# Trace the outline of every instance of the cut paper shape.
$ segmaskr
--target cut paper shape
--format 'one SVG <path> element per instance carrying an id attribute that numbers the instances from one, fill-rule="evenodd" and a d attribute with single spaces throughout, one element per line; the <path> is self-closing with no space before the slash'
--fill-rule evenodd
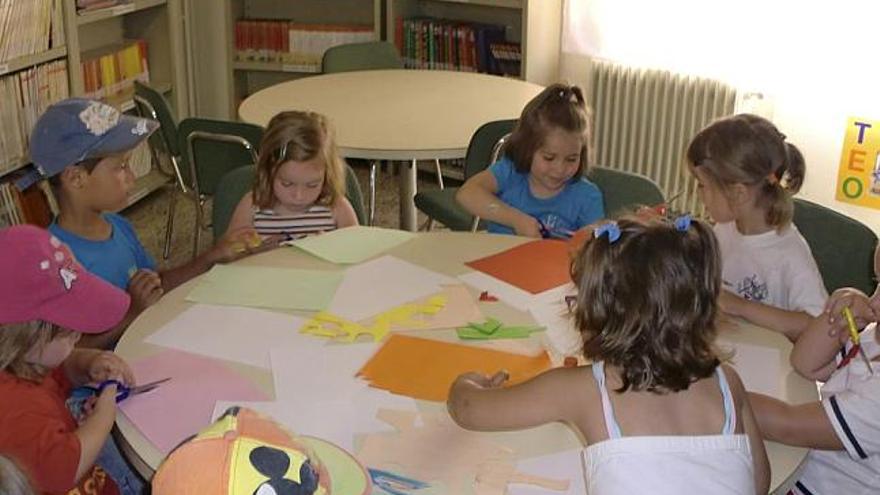
<path id="1" fill-rule="evenodd" d="M 310 311 L 319 311 L 327 308 L 342 279 L 342 272 L 330 271 L 294 269 L 268 267 L 218 264 L 200 278 L 198 285 L 185 297 L 187 301 L 212 304 Z"/>
<path id="2" fill-rule="evenodd" d="M 338 316 L 326 312 L 318 313 L 301 328 L 301 333 L 330 338 L 340 342 L 354 342 L 361 335 L 367 335 L 377 342 L 381 340 L 391 331 L 426 330 L 458 327 L 471 319 L 481 319 L 482 315 L 474 303 L 467 288 L 460 285 L 445 286 L 441 293 L 416 302 L 404 304 L 362 322 L 352 322 Z"/>
<path id="3" fill-rule="evenodd" d="M 140 432 L 160 451 L 167 454 L 182 441 L 199 431 L 211 423 L 215 402 L 221 400 L 265 401 L 268 396 L 256 387 L 250 380 L 239 375 L 219 361 L 179 351 L 166 350 L 152 356 L 129 363 L 139 384 L 167 377 L 173 378 L 148 394 L 133 396 L 118 405 L 120 409 Z"/>
<path id="4" fill-rule="evenodd" d="M 479 300 L 483 302 L 496 302 L 500 300 L 497 297 L 490 295 L 488 291 L 482 291 L 479 297 Z"/>
<path id="5" fill-rule="evenodd" d="M 336 264 L 356 264 L 373 257 L 410 240 L 414 237 L 413 233 L 400 230 L 361 226 L 351 226 L 315 236 L 310 236 L 288 243 L 290 245 L 303 250 L 313 255 Z"/>
<path id="6" fill-rule="evenodd" d="M 432 295 L 442 290 L 442 286 L 454 284 L 455 280 L 447 276 L 426 269 L 391 256 L 384 256 L 349 268 L 344 273 L 344 277 L 330 303 L 327 312 L 352 322 L 359 322 L 386 312 L 403 304 Z"/>
<path id="7" fill-rule="evenodd" d="M 384 344 L 361 369 L 358 373 L 374 387 L 418 399 L 437 401 L 446 401 L 450 385 L 462 373 L 474 371 L 490 375 L 505 369 L 510 375 L 509 385 L 522 382 L 550 368 L 550 362 L 545 352 L 535 358 L 487 349 L 396 334 L 392 334 Z"/>
<path id="8" fill-rule="evenodd" d="M 377 433 L 364 436 L 357 456 L 364 464 L 376 469 L 387 469 L 431 484 L 444 486 L 444 493 L 475 493 L 479 495 L 504 495 L 509 482 L 536 484 L 545 488 L 567 486 L 567 481 L 542 478 L 519 472 L 514 465 L 514 451 L 494 442 L 486 435 L 461 429 L 445 414 L 384 410 L 379 410 L 378 417 L 396 429 L 397 433 Z"/>
<path id="9" fill-rule="evenodd" d="M 518 338 L 528 338 L 534 332 L 542 330 L 544 327 L 536 326 L 506 326 L 500 321 L 493 318 L 489 318 L 485 322 L 479 323 L 470 322 L 467 326 L 458 328 L 456 333 L 460 339 L 471 340 L 505 339 Z"/>
<path id="10" fill-rule="evenodd" d="M 367 468 L 374 487 L 389 495 L 413 495 L 415 491 L 419 491 L 419 494 L 425 493 L 424 489 L 429 488 L 430 484 L 404 476 L 389 471 Z"/>
<path id="11" fill-rule="evenodd" d="M 522 473 L 535 473 L 547 478 L 555 480 L 558 484 L 555 488 L 566 495 L 583 495 L 586 491 L 581 460 L 581 449 L 570 449 L 564 451 L 521 460 L 516 463 L 517 470 Z M 508 487 L 508 495 L 545 495 L 546 491 L 533 486 L 516 484 L 515 480 L 512 485 Z M 560 489 L 562 485 L 558 480 L 568 480 L 568 489 Z"/>
<path id="12" fill-rule="evenodd" d="M 470 267 L 524 290 L 532 294 L 537 294 L 561 285 L 571 281 L 569 247 L 568 243 L 557 240 L 543 239 L 525 243 L 493 255 L 465 263 Z"/>
<path id="13" fill-rule="evenodd" d="M 149 343 L 205 356 L 242 363 L 271 370 L 269 355 L 270 348 L 286 348 L 323 347 L 323 343 L 302 335 L 292 330 L 305 324 L 305 318 L 282 313 L 244 307 L 205 305 L 197 304 L 192 306 L 145 339 Z"/>

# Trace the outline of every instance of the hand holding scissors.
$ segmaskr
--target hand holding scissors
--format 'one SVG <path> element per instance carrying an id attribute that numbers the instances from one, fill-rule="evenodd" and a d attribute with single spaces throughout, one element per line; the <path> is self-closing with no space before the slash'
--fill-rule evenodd
<path id="1" fill-rule="evenodd" d="M 848 328 L 853 346 L 847 355 L 844 362 L 847 361 L 857 353 L 859 354 L 866 365 L 869 371 L 872 375 L 874 374 L 871 362 L 868 358 L 864 350 L 860 344 L 860 336 L 851 309 L 848 307 L 844 307 L 842 311 L 848 323 Z"/>
<path id="2" fill-rule="evenodd" d="M 104 389 L 112 385 L 116 385 L 116 402 L 118 403 L 131 396 L 149 392 L 171 379 L 171 377 L 166 378 L 138 386 L 130 387 L 117 380 L 104 380 L 96 386 L 85 385 L 74 388 L 72 392 L 72 397 L 77 398 L 85 398 L 93 396 L 100 396 Z"/>

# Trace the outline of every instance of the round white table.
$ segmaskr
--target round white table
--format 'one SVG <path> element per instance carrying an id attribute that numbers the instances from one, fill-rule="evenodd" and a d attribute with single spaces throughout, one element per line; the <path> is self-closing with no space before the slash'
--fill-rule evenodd
<path id="1" fill-rule="evenodd" d="M 472 270 L 462 262 L 492 254 L 530 240 L 525 238 L 477 233 L 432 232 L 419 234 L 411 241 L 393 248 L 385 253 L 434 271 L 456 277 Z M 724 342 L 743 344 L 761 350 L 760 357 L 769 356 L 777 376 L 770 377 L 780 399 L 794 403 L 802 403 L 816 400 L 818 396 L 815 384 L 798 376 L 790 366 L 788 358 L 791 346 L 784 337 L 749 324 L 739 323 L 733 328 L 726 329 L 721 336 Z M 199 279 L 194 279 L 165 295 L 159 302 L 142 313 L 124 334 L 115 351 L 126 360 L 132 361 L 155 354 L 164 348 L 145 342 L 146 338 L 192 305 L 184 299 Z M 520 432 L 484 433 L 490 437 L 514 445 L 547 453 L 575 449 L 581 445 L 579 438 L 572 430 L 561 424 L 551 424 Z M 117 434 L 124 452 L 147 480 L 163 460 L 163 454 L 152 445 L 121 411 L 117 416 Z M 280 248 L 236 262 L 242 265 L 316 269 L 344 269 L 294 248 Z M 777 487 L 794 471 L 804 458 L 807 450 L 765 442 L 772 469 L 772 488 Z M 480 303 L 480 309 L 486 317 L 495 317 L 511 325 L 535 323 L 529 314 L 500 302 L 496 303 Z M 249 379 L 269 396 L 273 396 L 272 375 L 269 371 L 237 363 L 226 362 L 232 369 Z M 453 330 L 408 331 L 412 335 L 450 341 L 458 341 Z M 418 401 L 420 411 L 445 412 L 445 404 Z M 168 421 L 173 421 L 173 405 L 168 405 Z M 750 384 L 748 374 L 740 372 L 748 389 Z M 300 407 L 308 407 L 309 399 L 304 396 Z M 532 344 L 537 346 L 539 339 L 534 336 Z M 471 289 L 475 299 L 479 290 Z M 768 363 L 755 363 L 759 368 Z M 739 363 L 747 368 L 750 363 Z M 320 381 L 321 374 L 314 377 Z M 763 383 L 768 377 L 761 377 Z"/>
<path id="2" fill-rule="evenodd" d="M 416 215 L 413 200 L 416 190 L 416 160 L 464 158 L 471 137 L 478 127 L 489 121 L 518 118 L 525 104 L 540 92 L 544 87 L 521 80 L 475 73 L 426 70 L 377 70 L 329 74 L 299 79 L 275 85 L 250 95 L 240 104 L 239 115 L 243 121 L 266 126 L 273 115 L 285 110 L 309 110 L 323 114 L 332 121 L 336 131 L 337 144 L 342 155 L 348 158 L 403 161 L 407 164 L 400 180 L 400 202 L 401 228 L 414 231 L 416 227 Z"/>

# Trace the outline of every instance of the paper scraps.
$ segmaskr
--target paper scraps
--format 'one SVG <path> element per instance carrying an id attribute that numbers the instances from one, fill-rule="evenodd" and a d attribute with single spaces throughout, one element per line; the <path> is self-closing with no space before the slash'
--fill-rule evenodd
<path id="1" fill-rule="evenodd" d="M 485 322 L 479 323 L 473 322 L 469 322 L 467 326 L 457 328 L 457 334 L 460 339 L 467 340 L 513 339 L 516 338 L 528 338 L 534 332 L 542 330 L 545 327 L 537 326 L 507 326 L 497 319 L 489 318 Z"/>

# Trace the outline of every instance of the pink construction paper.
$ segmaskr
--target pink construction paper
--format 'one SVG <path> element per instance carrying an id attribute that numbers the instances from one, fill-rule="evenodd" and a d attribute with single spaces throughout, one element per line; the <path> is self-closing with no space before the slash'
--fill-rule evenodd
<path id="1" fill-rule="evenodd" d="M 145 437 L 162 452 L 167 454 L 181 442 L 210 424 L 215 403 L 219 400 L 228 401 L 263 401 L 270 398 L 248 379 L 241 376 L 228 367 L 221 361 L 179 351 L 167 350 L 155 355 L 129 363 L 139 383 L 145 383 L 171 376 L 169 381 L 150 392 L 130 397 L 120 404 L 120 409 Z"/>

